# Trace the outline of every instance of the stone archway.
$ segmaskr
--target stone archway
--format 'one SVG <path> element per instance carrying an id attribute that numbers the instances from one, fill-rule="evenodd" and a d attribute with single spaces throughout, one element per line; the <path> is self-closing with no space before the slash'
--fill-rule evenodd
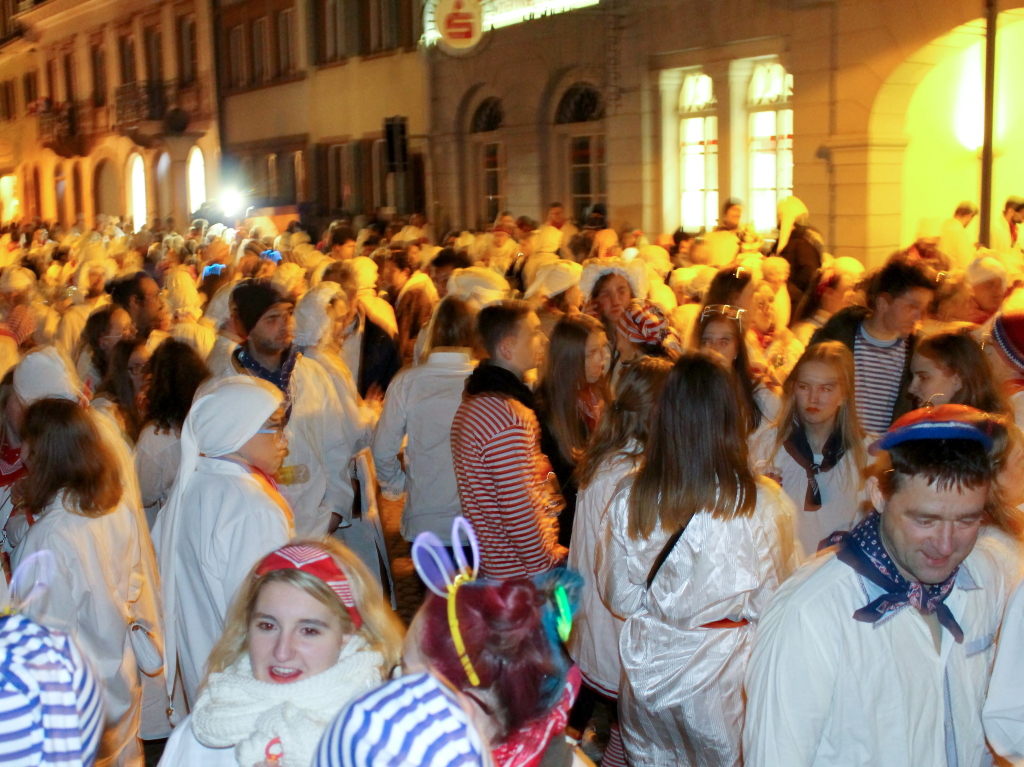
<path id="1" fill-rule="evenodd" d="M 120 194 L 118 175 L 112 161 L 107 158 L 99 161 L 95 167 L 93 175 L 93 188 L 94 210 L 96 215 L 121 215 Z"/>
<path id="2" fill-rule="evenodd" d="M 920 47 L 891 69 L 875 93 L 868 119 L 867 141 L 833 147 L 834 152 L 846 150 L 864 161 L 866 239 L 864 257 L 869 266 L 877 264 L 912 238 L 920 218 L 948 218 L 959 199 L 978 201 L 980 190 L 971 173 L 980 174 L 980 164 L 971 156 L 977 149 L 958 145 L 953 135 L 960 130 L 954 123 L 967 117 L 980 120 L 981 101 L 972 106 L 953 105 L 949 100 L 957 97 L 946 87 L 934 87 L 934 79 L 964 76 L 960 63 L 975 47 L 982 56 L 986 21 L 980 18 L 966 22 Z M 1024 11 L 1019 9 L 1001 12 L 997 45 L 1001 60 L 1009 46 L 1008 31 L 1012 28 L 1014 37 L 1024 32 Z M 1000 63 L 997 74 L 997 106 L 1010 102 L 1008 90 L 1000 93 L 998 72 L 1008 69 Z M 919 130 L 922 109 L 931 110 L 935 119 L 923 130 Z M 979 99 L 983 88 L 982 68 L 977 71 L 977 90 L 971 93 Z M 993 209 L 1001 207 L 998 189 L 993 196 Z M 919 144 L 927 132 L 930 144 L 927 150 Z"/>

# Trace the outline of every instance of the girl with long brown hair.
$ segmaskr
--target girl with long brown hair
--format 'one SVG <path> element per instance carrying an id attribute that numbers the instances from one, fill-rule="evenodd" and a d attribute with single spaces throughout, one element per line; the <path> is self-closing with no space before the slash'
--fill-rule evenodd
<path id="1" fill-rule="evenodd" d="M 606 409 L 577 468 L 576 479 L 580 487 L 568 565 L 583 576 L 584 586 L 568 648 L 583 676 L 583 686 L 568 723 L 572 735 L 581 738 L 598 698 L 603 698 L 610 707 L 613 717 L 611 735 L 601 763 L 607 767 L 625 764 L 615 709 L 621 669 L 618 650 L 622 620 L 609 611 L 603 600 L 596 577 L 599 564 L 597 553 L 607 527 L 606 510 L 621 481 L 632 473 L 640 462 L 652 423 L 650 417 L 672 365 L 667 358 L 642 357 L 622 366 L 615 398 Z"/>
<path id="2" fill-rule="evenodd" d="M 853 357 L 849 349 L 837 342 L 826 342 L 810 346 L 799 359 L 786 382 L 778 426 L 752 447 L 752 460 L 764 473 L 773 475 L 796 506 L 797 535 L 806 556 L 814 556 L 820 542 L 838 530 L 848 530 L 853 526 L 861 503 L 867 500 L 864 482 L 867 463 L 866 438 L 857 418 L 854 389 Z"/>
<path id="3" fill-rule="evenodd" d="M 137 660 L 128 639 L 131 623 L 138 621 L 155 630 L 158 626 L 154 583 L 148 581 L 143 568 L 143 546 L 148 546 L 148 532 L 141 530 L 122 493 L 117 464 L 89 413 L 75 401 L 50 398 L 37 401 L 26 409 L 21 434 L 28 475 L 24 483 L 23 502 L 34 523 L 11 557 L 15 569 L 39 551 L 50 551 L 55 559 L 49 592 L 42 604 L 31 602 L 26 609 L 30 613 L 45 606 L 45 625 L 70 634 L 94 664 L 103 683 L 106 721 L 99 761 L 113 765 L 142 766 L 142 748 L 138 737 L 142 694 Z"/>
<path id="4" fill-rule="evenodd" d="M 619 715 L 627 756 L 634 767 L 709 764 L 739 766 L 744 705 L 742 683 L 756 624 L 775 591 L 797 564 L 791 505 L 773 482 L 755 477 L 749 463 L 743 410 L 735 405 L 741 396 L 734 376 L 712 355 L 690 352 L 676 361 L 650 417 L 651 431 L 636 475 L 613 498 L 607 510 L 609 532 L 601 552 L 599 578 L 611 609 L 625 621 L 619 645 L 623 671 L 619 689 Z"/>
<path id="5" fill-rule="evenodd" d="M 595 318 L 582 315 L 560 319 L 553 331 L 537 394 L 537 412 L 541 430 L 541 450 L 548 457 L 566 503 L 560 519 L 559 543 L 568 546 L 571 538 L 576 504 L 577 487 L 573 476 L 576 466 L 599 419 L 607 398 L 606 375 L 610 359 L 604 327 Z"/>

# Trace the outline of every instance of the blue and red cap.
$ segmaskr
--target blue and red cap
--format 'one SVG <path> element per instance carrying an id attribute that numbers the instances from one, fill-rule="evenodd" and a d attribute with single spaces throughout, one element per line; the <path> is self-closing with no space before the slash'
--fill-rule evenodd
<path id="1" fill-rule="evenodd" d="M 965 405 L 955 404 L 945 404 L 934 407 L 921 408 L 907 413 L 895 421 L 884 435 L 870 445 L 869 452 L 873 455 L 906 442 L 921 440 L 962 439 L 980 442 L 986 451 L 992 448 L 994 427 L 1000 420 L 998 416 Z"/>

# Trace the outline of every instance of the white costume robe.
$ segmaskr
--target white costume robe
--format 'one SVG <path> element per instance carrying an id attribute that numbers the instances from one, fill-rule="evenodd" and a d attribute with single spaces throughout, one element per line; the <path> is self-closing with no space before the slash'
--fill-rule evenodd
<path id="1" fill-rule="evenodd" d="M 569 554 L 569 567 L 580 573 L 585 580 L 578 609 L 573 621 L 574 628 L 568 645 L 570 654 L 584 675 L 586 682 L 611 697 L 617 697 L 621 670 L 618 649 L 620 635 L 624 621 L 609 610 L 598 577 L 606 552 L 602 546 L 609 523 L 608 507 L 621 481 L 631 473 L 636 461 L 618 454 L 602 464 L 589 484 L 579 491 Z"/>
<path id="2" fill-rule="evenodd" d="M 988 696 L 983 709 L 983 718 L 986 736 L 993 749 L 1001 756 L 1011 761 L 1024 760 L 1024 655 L 1024 585 L 1018 584 L 1006 608 L 1000 633 Z"/>
<path id="3" fill-rule="evenodd" d="M 964 632 L 964 643 L 958 644 L 947 630 L 941 629 L 941 652 L 937 652 L 930 627 L 919 612 L 908 605 L 874 624 L 856 620 L 852 615 L 884 592 L 830 553 L 807 564 L 782 587 L 760 624 L 745 683 L 748 705 L 742 744 L 747 767 L 861 767 L 905 767 L 913 765 L 973 767 L 991 763 L 981 719 L 998 629 L 1008 594 L 1003 560 L 1012 555 L 995 538 L 983 534 L 961 567 L 954 587 L 945 603 Z"/>
<path id="4" fill-rule="evenodd" d="M 819 472 L 817 478 L 822 504 L 818 511 L 806 511 L 804 507 L 808 484 L 806 472 L 785 449 L 773 450 L 776 432 L 773 428 L 751 451 L 751 460 L 777 469 L 782 476 L 782 489 L 796 507 L 796 533 L 805 558 L 814 558 L 821 541 L 836 531 L 850 529 L 857 523 L 858 510 L 867 500 L 867 492 L 858 474 L 853 457 L 848 451 L 835 466 L 827 472 Z"/>
<path id="5" fill-rule="evenodd" d="M 139 736 L 142 691 L 139 672 L 128 636 L 130 618 L 143 619 L 150 625 L 157 625 L 155 585 L 146 579 L 142 565 L 143 531 L 139 530 L 135 516 L 123 502 L 104 516 L 92 518 L 69 511 L 58 499 L 38 518 L 12 556 L 12 565 L 16 568 L 32 553 L 47 549 L 55 554 L 57 567 L 49 593 L 42 601 L 29 603 L 26 613 L 50 628 L 69 633 L 89 659 L 101 679 L 107 728 L 103 737 L 100 764 L 141 766 L 143 762 Z"/>
<path id="6" fill-rule="evenodd" d="M 621 490 L 610 503 L 600 578 L 611 609 L 626 620 L 619 646 L 623 670 L 619 693 L 620 726 L 629 761 L 633 767 L 738 766 L 744 710 L 742 683 L 757 624 L 777 588 L 799 562 L 794 541 L 792 505 L 773 483 L 759 479 L 755 509 L 751 516 L 722 519 L 703 512 L 694 515 L 648 591 L 647 576 L 670 536 L 659 524 L 648 539 L 632 540 L 628 534 L 629 489 Z M 749 621 L 741 627 L 707 629 L 704 625 L 722 620 Z"/>
<path id="7" fill-rule="evenodd" d="M 322 365 L 303 356 L 296 362 L 291 379 L 292 412 L 286 428 L 289 454 L 285 460 L 285 466 L 307 466 L 310 477 L 309 481 L 280 487 L 294 514 L 295 534 L 301 537 L 326 535 L 332 512 L 350 521 L 354 494 L 350 479 L 349 465 L 355 454 L 354 446 L 357 427 L 346 418 L 331 378 Z M 246 375 L 245 371 L 236 365 L 228 375 Z M 209 379 L 199 391 L 204 392 L 214 379 Z"/>
<path id="8" fill-rule="evenodd" d="M 209 654 L 222 632 L 227 612 L 238 589 L 251 568 L 265 555 L 287 543 L 294 533 L 288 514 L 267 492 L 248 467 L 229 460 L 199 457 L 195 474 L 189 480 L 179 508 L 178 535 L 171 551 L 161 539 L 160 563 L 164 573 L 169 567 L 175 570 L 176 613 L 175 626 L 179 665 L 187 699 L 194 703 Z M 161 531 L 162 516 L 155 531 Z"/>
<path id="9" fill-rule="evenodd" d="M 143 505 L 148 525 L 152 529 L 159 513 L 167 499 L 179 468 L 181 457 L 180 434 L 173 430 L 159 429 L 155 423 L 149 423 L 142 429 L 134 451 L 134 460 Z"/>

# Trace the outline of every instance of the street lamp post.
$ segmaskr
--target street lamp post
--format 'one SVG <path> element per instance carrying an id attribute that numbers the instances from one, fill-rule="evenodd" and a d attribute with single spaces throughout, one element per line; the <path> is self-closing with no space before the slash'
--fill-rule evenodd
<path id="1" fill-rule="evenodd" d="M 993 133 L 994 115 L 994 92 L 996 61 L 996 38 L 998 14 L 998 0 L 986 0 L 986 35 L 984 89 L 984 132 L 982 154 L 979 235 L 979 242 L 984 247 L 990 246 L 990 228 L 992 212 Z"/>

